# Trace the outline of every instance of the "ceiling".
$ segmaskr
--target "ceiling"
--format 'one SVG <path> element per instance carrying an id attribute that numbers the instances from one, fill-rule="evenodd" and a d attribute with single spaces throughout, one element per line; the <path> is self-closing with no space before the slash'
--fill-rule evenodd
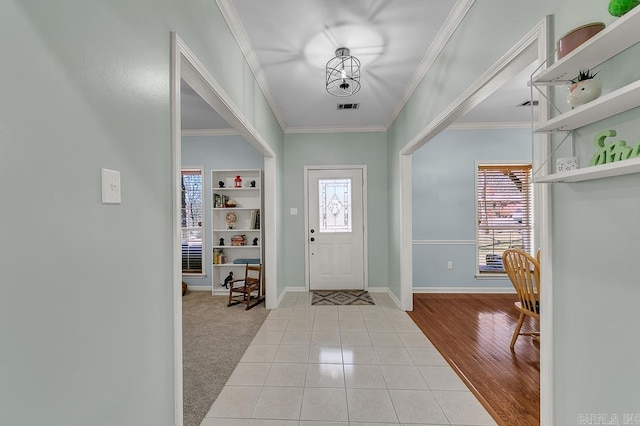
<path id="1" fill-rule="evenodd" d="M 264 1 L 245 0 L 216 0 L 220 7 L 284 132 L 382 131 L 389 127 L 423 75 L 426 61 L 437 47 L 444 42 L 443 35 L 461 15 L 466 0 L 275 0 Z M 515 106 L 529 99 L 530 93 L 526 83 L 533 69 L 527 69 L 463 117 L 460 123 L 525 122 L 531 119 L 531 109 Z M 361 62 L 361 90 L 351 97 L 336 97 L 325 91 L 325 65 L 339 47 L 347 47 Z M 182 126 L 184 130 L 232 128 L 218 115 L 183 81 L 182 88 Z M 359 103 L 359 109 L 338 110 L 338 103 Z"/>

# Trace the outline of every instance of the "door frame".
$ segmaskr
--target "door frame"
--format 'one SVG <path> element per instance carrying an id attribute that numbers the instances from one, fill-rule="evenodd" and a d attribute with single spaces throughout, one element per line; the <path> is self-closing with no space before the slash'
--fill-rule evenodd
<path id="1" fill-rule="evenodd" d="M 551 15 L 547 15 L 472 85 L 400 150 L 398 159 L 400 164 L 400 201 L 401 231 L 400 239 L 401 275 L 401 308 L 407 311 L 413 311 L 412 256 L 412 193 L 411 154 L 453 123 L 531 62 L 523 61 L 523 54 L 530 48 L 536 49 L 538 63 L 541 69 L 546 68 L 553 52 L 553 38 L 551 34 Z M 545 315 L 541 316 L 540 322 L 541 334 L 545 334 L 545 342 L 540 348 L 540 425 L 552 425 L 554 420 L 553 379 L 554 375 L 553 352 L 553 299 L 551 187 L 547 184 L 534 185 L 534 204 L 536 221 L 535 240 L 539 241 L 542 259 L 541 277 L 545 290 L 541 294 L 541 302 L 545 307 Z M 551 154 L 551 136 L 547 132 L 532 136 L 532 145 L 536 144 L 537 152 L 532 148 L 533 170 L 547 174 L 551 166 L 547 160 Z M 540 102 L 538 113 L 541 120 L 547 119 L 551 116 L 547 102 Z M 544 98 L 548 98 L 550 91 L 547 86 L 538 88 Z"/>
<path id="2" fill-rule="evenodd" d="M 308 207 L 308 172 L 312 170 L 351 170 L 356 169 L 362 171 L 362 203 L 363 225 L 363 269 L 364 291 L 367 291 L 369 286 L 368 279 L 368 222 L 367 218 L 368 214 L 367 183 L 367 164 L 361 165 L 304 165 L 304 193 L 303 197 L 304 203 L 304 231 L 305 241 L 304 245 L 305 251 L 305 288 L 308 293 L 310 290 L 310 265 L 309 242 L 307 236 L 309 232 Z"/>
<path id="3" fill-rule="evenodd" d="M 180 182 L 181 168 L 181 141 L 182 137 L 180 83 L 181 78 L 188 82 L 191 87 L 259 152 L 264 156 L 264 178 L 263 196 L 265 211 L 264 220 L 264 277 L 266 296 L 266 309 L 274 309 L 277 305 L 277 274 L 276 211 L 276 190 L 277 186 L 276 155 L 274 151 L 248 120 L 239 107 L 235 104 L 196 56 L 175 32 L 171 32 L 170 62 L 171 130 L 172 151 L 171 155 L 172 175 L 172 231 L 173 257 L 172 262 L 174 354 L 174 425 L 183 426 L 183 394 L 182 293 L 180 284 L 182 280 L 181 255 L 181 217 L 180 210 L 181 188 Z"/>

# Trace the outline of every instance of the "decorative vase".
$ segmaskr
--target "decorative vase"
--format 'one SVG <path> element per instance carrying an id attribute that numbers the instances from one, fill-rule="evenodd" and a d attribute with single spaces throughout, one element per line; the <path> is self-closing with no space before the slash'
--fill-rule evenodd
<path id="1" fill-rule="evenodd" d="M 558 60 L 562 58 L 593 36 L 605 28 L 605 24 L 601 22 L 595 22 L 583 25 L 572 30 L 560 38 L 557 43 L 557 54 Z"/>
<path id="2" fill-rule="evenodd" d="M 587 79 L 589 80 L 584 80 L 574 83 L 569 86 L 567 100 L 573 109 L 578 106 L 583 105 L 598 98 L 602 92 L 602 84 L 601 80 L 593 79 Z"/>

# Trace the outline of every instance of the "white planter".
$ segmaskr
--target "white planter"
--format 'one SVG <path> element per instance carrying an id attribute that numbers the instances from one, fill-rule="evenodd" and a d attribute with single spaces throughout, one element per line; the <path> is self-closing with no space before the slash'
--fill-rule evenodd
<path id="1" fill-rule="evenodd" d="M 602 94 L 602 84 L 601 80 L 595 79 L 589 79 L 574 83 L 570 86 L 567 99 L 568 103 L 574 108 L 587 103 L 596 99 Z"/>

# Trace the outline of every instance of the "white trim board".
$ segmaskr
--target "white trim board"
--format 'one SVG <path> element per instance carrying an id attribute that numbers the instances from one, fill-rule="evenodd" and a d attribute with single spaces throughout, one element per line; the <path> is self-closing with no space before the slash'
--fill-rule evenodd
<path id="1" fill-rule="evenodd" d="M 188 286 L 188 291 L 205 291 L 209 292 L 211 291 L 211 287 L 209 286 Z M 226 294 L 228 294 L 228 290 L 227 289 Z"/>
<path id="2" fill-rule="evenodd" d="M 413 287 L 413 294 L 420 294 L 424 293 L 445 294 L 450 293 L 455 294 L 515 294 L 515 289 L 512 287 Z"/>
<path id="3" fill-rule="evenodd" d="M 477 241 L 473 240 L 413 240 L 412 243 L 414 245 L 475 245 Z"/>
<path id="4" fill-rule="evenodd" d="M 241 134 L 237 130 L 233 129 L 193 129 L 191 130 L 182 130 L 181 133 L 183 137 L 188 136 L 231 136 Z"/>

